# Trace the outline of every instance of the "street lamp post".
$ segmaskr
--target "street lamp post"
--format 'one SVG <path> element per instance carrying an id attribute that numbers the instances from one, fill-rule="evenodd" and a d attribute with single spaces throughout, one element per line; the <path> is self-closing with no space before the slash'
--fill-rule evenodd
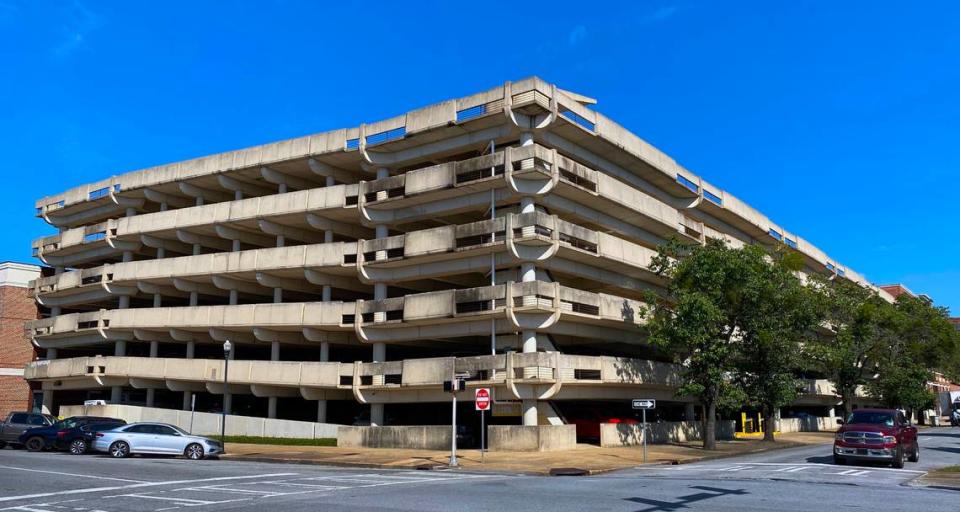
<path id="1" fill-rule="evenodd" d="M 228 387 L 228 380 L 227 382 L 228 373 L 229 357 L 232 349 L 232 345 L 230 341 L 226 340 L 223 345 L 224 359 L 223 388 L 223 397 L 221 411 L 221 433 L 222 453 L 225 453 L 225 432 L 226 410 Z"/>

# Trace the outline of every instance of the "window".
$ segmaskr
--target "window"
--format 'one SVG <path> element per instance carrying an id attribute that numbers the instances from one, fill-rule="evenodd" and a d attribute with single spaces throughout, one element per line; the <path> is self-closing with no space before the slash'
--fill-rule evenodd
<path id="1" fill-rule="evenodd" d="M 479 105 L 461 110 L 456 112 L 456 122 L 461 122 L 478 117 L 486 113 L 486 105 Z"/>
<path id="2" fill-rule="evenodd" d="M 148 434 L 153 432 L 152 425 L 134 425 L 125 429 L 124 431 L 130 433 Z"/>
<path id="3" fill-rule="evenodd" d="M 691 180 L 680 174 L 677 174 L 677 179 L 676 177 L 677 182 L 695 193 L 699 193 L 699 187 L 696 183 Z"/>
<path id="4" fill-rule="evenodd" d="M 405 126 L 366 136 L 366 144 L 371 145 L 385 142 L 401 138 L 405 136 Z"/>
<path id="5" fill-rule="evenodd" d="M 12 415 L 9 421 L 14 424 L 28 424 L 28 414 L 22 413 L 17 413 Z"/>
<path id="6" fill-rule="evenodd" d="M 775 239 L 779 241 L 783 240 L 782 234 L 777 231 L 771 228 L 770 230 L 769 228 L 768 234 Z"/>
<path id="7" fill-rule="evenodd" d="M 722 198 L 715 194 L 705 189 L 704 188 L 703 195 L 704 193 L 704 198 L 711 202 L 720 206 L 722 206 Z"/>
<path id="8" fill-rule="evenodd" d="M 838 267 L 836 270 L 838 275 L 841 277 L 845 277 L 846 274 L 844 269 Z"/>
<path id="9" fill-rule="evenodd" d="M 785 237 L 784 241 L 786 245 L 792 248 L 796 249 L 798 246 L 796 241 Z"/>
<path id="10" fill-rule="evenodd" d="M 355 139 L 350 139 L 346 140 L 345 148 L 348 150 L 354 149 L 358 149 L 360 140 L 359 138 L 353 138 Z"/>
<path id="11" fill-rule="evenodd" d="M 163 425 L 154 425 L 153 428 L 155 434 L 161 435 L 174 436 L 179 435 L 177 431 L 167 426 Z"/>
<path id="12" fill-rule="evenodd" d="M 48 424 L 42 415 L 34 414 L 30 416 L 28 421 L 29 425 L 44 426 Z"/>
<path id="13" fill-rule="evenodd" d="M 835 266 L 831 263 L 827 262 L 826 267 L 829 271 L 833 271 L 835 270 Z"/>
<path id="14" fill-rule="evenodd" d="M 578 125 L 592 132 L 595 130 L 595 123 L 591 122 L 585 118 L 574 112 L 569 110 L 561 110 L 560 113 L 562 116 L 568 119 Z"/>

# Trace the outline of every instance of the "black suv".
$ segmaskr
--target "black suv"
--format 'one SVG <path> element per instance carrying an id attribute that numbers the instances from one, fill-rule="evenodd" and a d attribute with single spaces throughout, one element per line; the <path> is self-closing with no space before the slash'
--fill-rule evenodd
<path id="1" fill-rule="evenodd" d="M 59 421 L 51 426 L 29 429 L 22 433 L 18 442 L 31 451 L 39 451 L 45 449 L 69 450 L 72 454 L 82 454 L 86 452 L 96 432 L 113 429 L 126 424 L 125 420 L 107 417 L 77 416 Z"/>

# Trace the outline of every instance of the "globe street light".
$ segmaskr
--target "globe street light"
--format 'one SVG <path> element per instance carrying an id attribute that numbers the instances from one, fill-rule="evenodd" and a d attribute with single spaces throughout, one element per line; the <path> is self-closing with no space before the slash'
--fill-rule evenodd
<path id="1" fill-rule="evenodd" d="M 229 357 L 232 349 L 232 345 L 230 341 L 226 340 L 223 345 L 224 359 L 223 386 L 223 397 L 221 411 L 221 433 L 222 453 L 225 453 L 225 431 L 226 409 L 228 390 L 228 385 L 227 381 L 228 373 Z"/>

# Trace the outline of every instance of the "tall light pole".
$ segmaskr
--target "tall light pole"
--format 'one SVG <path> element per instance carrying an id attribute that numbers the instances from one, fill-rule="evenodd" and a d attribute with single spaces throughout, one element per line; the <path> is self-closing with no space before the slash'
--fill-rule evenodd
<path id="1" fill-rule="evenodd" d="M 229 357 L 232 349 L 232 345 L 230 341 L 226 340 L 223 345 L 224 359 L 223 388 L 223 397 L 221 411 L 221 433 L 222 453 L 225 453 L 225 431 L 226 409 L 228 386 L 228 373 Z"/>

